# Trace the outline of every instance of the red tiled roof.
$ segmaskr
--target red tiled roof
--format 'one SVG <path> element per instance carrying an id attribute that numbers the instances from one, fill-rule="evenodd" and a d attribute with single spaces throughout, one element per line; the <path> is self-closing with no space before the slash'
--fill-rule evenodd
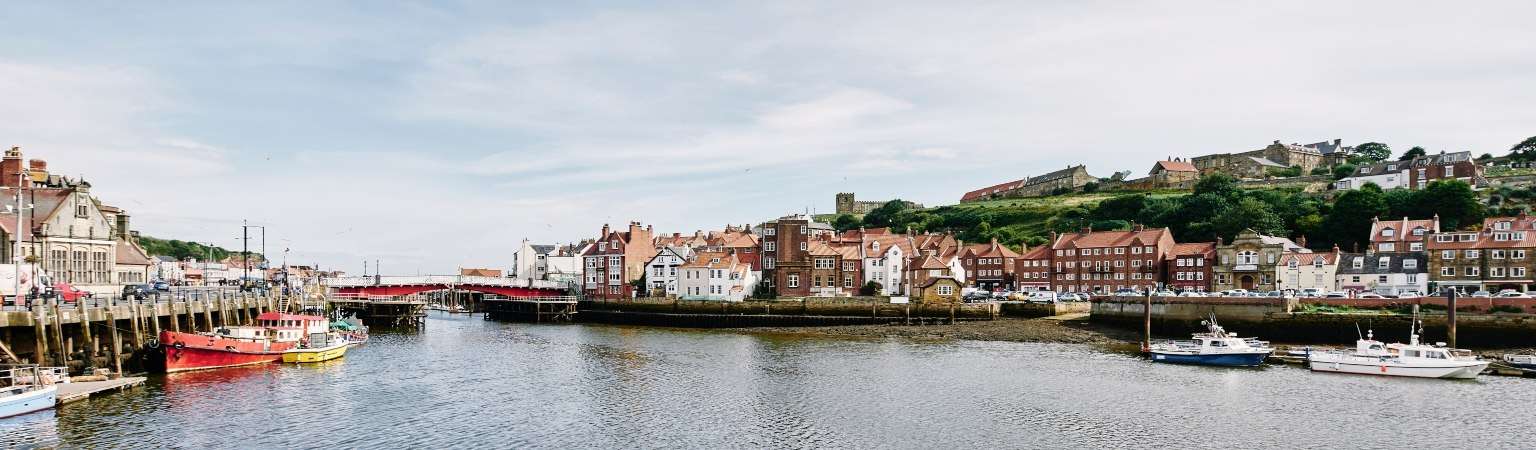
<path id="1" fill-rule="evenodd" d="M 1298 260 L 1298 264 L 1305 264 L 1307 265 L 1314 264 L 1317 259 L 1322 259 L 1325 264 L 1336 264 L 1339 256 L 1339 252 L 1315 253 L 1297 253 L 1287 252 L 1282 254 L 1277 263 L 1279 265 L 1287 265 L 1292 260 Z"/>
<path id="2" fill-rule="evenodd" d="M 1189 162 L 1164 160 L 1162 161 L 1158 161 L 1155 168 L 1159 166 L 1162 170 L 1172 172 L 1196 172 L 1199 170 Z"/>
<path id="3" fill-rule="evenodd" d="M 1199 243 L 1177 243 L 1170 251 L 1168 257 L 1172 258 L 1183 255 L 1208 254 L 1215 251 L 1215 242 L 1201 242 Z"/>
<path id="4" fill-rule="evenodd" d="M 968 192 L 962 196 L 961 202 L 963 202 L 986 198 L 994 193 L 1003 192 L 1010 190 L 1017 189 L 1023 186 L 1029 180 L 1025 179 L 1019 179 Z"/>
<path id="5" fill-rule="evenodd" d="M 1151 228 L 1140 231 L 1102 231 L 1083 233 L 1067 233 L 1060 236 L 1052 246 L 1053 249 L 1118 247 L 1129 245 L 1133 242 L 1139 242 L 1144 245 L 1157 243 L 1168 231 L 1162 228 Z"/>
<path id="6" fill-rule="evenodd" d="M 1024 259 L 1033 260 L 1046 259 L 1051 256 L 1051 247 L 1046 246 L 1038 246 L 1031 250 L 1023 254 L 1020 258 Z"/>
<path id="7" fill-rule="evenodd" d="M 116 240 L 116 247 L 115 262 L 119 265 L 131 265 L 148 266 L 153 264 L 147 255 L 136 245 L 125 240 Z"/>

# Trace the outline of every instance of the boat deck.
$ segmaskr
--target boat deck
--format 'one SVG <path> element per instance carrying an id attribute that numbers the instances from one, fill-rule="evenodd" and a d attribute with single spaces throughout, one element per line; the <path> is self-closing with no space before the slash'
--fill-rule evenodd
<path id="1" fill-rule="evenodd" d="M 145 381 L 146 377 L 121 377 L 123 378 L 101 381 L 88 381 L 59 384 L 57 390 L 57 403 L 61 405 L 67 403 L 86 399 L 94 395 L 111 391 L 118 391 L 142 385 Z"/>

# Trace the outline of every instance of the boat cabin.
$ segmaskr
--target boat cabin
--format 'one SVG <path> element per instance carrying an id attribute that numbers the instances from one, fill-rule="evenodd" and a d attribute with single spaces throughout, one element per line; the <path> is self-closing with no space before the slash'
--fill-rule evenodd
<path id="1" fill-rule="evenodd" d="M 329 330 L 329 320 L 321 316 L 286 314 L 274 312 L 268 312 L 258 315 L 257 319 L 261 327 L 271 330 L 273 341 L 299 341 L 304 338 L 317 333 L 324 334 Z"/>

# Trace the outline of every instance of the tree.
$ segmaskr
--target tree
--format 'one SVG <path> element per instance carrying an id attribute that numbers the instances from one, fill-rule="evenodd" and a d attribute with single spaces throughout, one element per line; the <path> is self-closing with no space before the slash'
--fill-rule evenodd
<path id="1" fill-rule="evenodd" d="M 1207 193 L 1214 194 L 1227 198 L 1234 198 L 1240 191 L 1237 180 L 1229 175 L 1218 173 L 1214 173 L 1203 177 L 1194 185 L 1194 194 L 1198 195 Z"/>
<path id="2" fill-rule="evenodd" d="M 1324 221 L 1324 227 L 1330 235 L 1331 241 L 1342 247 L 1349 248 L 1369 236 L 1372 220 L 1388 213 L 1386 196 L 1379 186 L 1373 183 L 1367 183 L 1361 188 L 1345 192 L 1336 199 L 1333 209 Z"/>
<path id="3" fill-rule="evenodd" d="M 1495 157 L 1490 153 L 1485 153 L 1476 158 L 1477 161 L 1485 161 L 1493 159 Z"/>
<path id="4" fill-rule="evenodd" d="M 1301 166 L 1292 166 L 1285 168 L 1272 168 L 1267 171 L 1268 176 L 1278 178 L 1288 178 L 1300 176 L 1303 172 Z"/>
<path id="5" fill-rule="evenodd" d="M 1382 161 L 1390 158 L 1392 153 L 1390 147 L 1386 144 L 1375 142 L 1366 142 L 1355 147 L 1355 153 L 1364 158 L 1374 161 Z"/>
<path id="6" fill-rule="evenodd" d="M 831 225 L 839 232 L 862 227 L 862 221 L 857 217 L 850 214 L 840 214 L 833 220 Z"/>
<path id="7" fill-rule="evenodd" d="M 1346 178 L 1355 172 L 1357 168 L 1355 165 L 1349 164 L 1343 164 L 1334 167 L 1332 172 L 1335 180 Z"/>
<path id="8" fill-rule="evenodd" d="M 1093 193 L 1098 191 L 1101 185 L 1097 182 L 1088 182 L 1082 186 L 1082 192 L 1087 193 Z"/>
<path id="9" fill-rule="evenodd" d="M 1273 212 L 1269 205 L 1255 198 L 1243 198 L 1235 205 L 1224 213 L 1214 217 L 1212 224 L 1214 232 L 1226 239 L 1231 239 L 1244 229 L 1251 228 L 1262 234 L 1279 235 L 1285 235 L 1286 231 L 1283 220 Z"/>
<path id="10" fill-rule="evenodd" d="M 1416 195 L 1417 204 L 1426 210 L 1427 215 L 1439 214 L 1443 229 L 1452 230 L 1478 223 L 1483 219 L 1485 211 L 1476 194 L 1466 182 L 1451 179 L 1433 181 Z"/>
<path id="11" fill-rule="evenodd" d="M 1130 194 L 1118 196 L 1102 201 L 1094 207 L 1092 217 L 1101 220 L 1135 220 L 1145 205 L 1147 197 L 1143 194 Z"/>
<path id="12" fill-rule="evenodd" d="M 886 227 L 891 226 L 896 223 L 896 219 L 898 215 L 907 210 L 907 203 L 899 199 L 895 199 L 887 202 L 871 211 L 863 217 L 863 221 L 866 226 L 877 227 Z"/>
<path id="13" fill-rule="evenodd" d="M 881 284 L 872 280 L 866 282 L 860 289 L 859 294 L 863 296 L 873 296 L 878 294 L 882 288 Z"/>
<path id="14" fill-rule="evenodd" d="M 1318 166 L 1311 170 L 1310 175 L 1315 176 L 1327 175 L 1330 174 L 1330 169 L 1325 166 Z"/>
<path id="15" fill-rule="evenodd" d="M 1425 156 L 1427 152 L 1423 147 L 1415 146 L 1403 153 L 1398 159 L 1400 161 L 1406 161 L 1411 160 L 1417 157 Z"/>
<path id="16" fill-rule="evenodd" d="M 1536 136 L 1532 136 L 1511 147 L 1509 156 L 1513 159 L 1519 161 L 1531 161 L 1536 160 Z"/>

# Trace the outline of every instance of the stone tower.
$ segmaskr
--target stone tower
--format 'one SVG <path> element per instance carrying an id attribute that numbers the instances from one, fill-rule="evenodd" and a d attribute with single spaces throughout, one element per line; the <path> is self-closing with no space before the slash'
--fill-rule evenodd
<path id="1" fill-rule="evenodd" d="M 841 214 L 857 214 L 856 208 L 855 197 L 855 193 L 838 193 L 836 196 L 836 213 Z"/>

